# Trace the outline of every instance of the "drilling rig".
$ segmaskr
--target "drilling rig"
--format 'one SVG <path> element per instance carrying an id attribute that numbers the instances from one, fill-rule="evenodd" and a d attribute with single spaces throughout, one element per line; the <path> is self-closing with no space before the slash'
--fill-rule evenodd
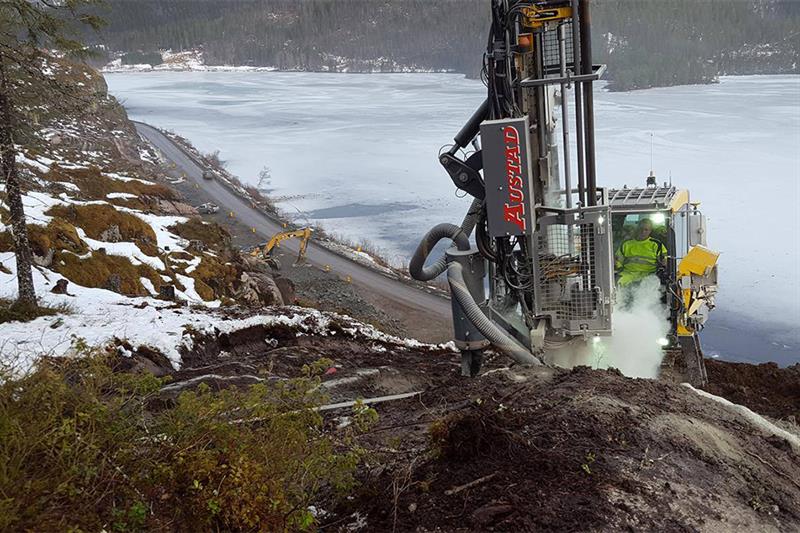
<path id="1" fill-rule="evenodd" d="M 651 172 L 644 187 L 612 189 L 597 186 L 593 85 L 607 69 L 592 62 L 590 0 L 492 0 L 490 26 L 482 73 L 488 96 L 454 138 L 454 144 L 440 153 L 439 161 L 456 187 L 473 198 L 462 224 L 438 224 L 425 235 L 408 265 L 412 277 L 427 282 L 446 272 L 451 292 L 455 342 L 462 355 L 462 374 L 473 377 L 480 371 L 485 349 L 490 346 L 524 365 L 542 364 L 548 351 L 574 345 L 595 343 L 614 334 L 614 309 L 618 287 L 615 274 L 615 252 L 636 223 L 647 219 L 667 251 L 657 267 L 663 302 L 669 312 L 669 337 L 652 340 L 679 354 L 689 380 L 698 385 L 706 381 L 698 334 L 715 302 L 717 253 L 705 247 L 705 219 L 685 190 L 657 183 Z M 443 258 L 426 266 L 431 249 L 442 239 L 453 241 Z M 571 139 L 574 131 L 574 158 Z"/>

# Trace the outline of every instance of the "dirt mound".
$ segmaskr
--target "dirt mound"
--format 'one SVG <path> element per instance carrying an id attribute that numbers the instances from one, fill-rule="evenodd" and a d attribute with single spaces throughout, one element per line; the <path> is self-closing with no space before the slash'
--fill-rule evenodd
<path id="1" fill-rule="evenodd" d="M 706 363 L 709 379 L 709 385 L 706 389 L 713 394 L 722 396 L 733 402 L 746 406 L 759 413 L 776 418 L 800 421 L 800 363 L 784 369 L 773 363 L 765 363 L 757 365 L 742 363 L 734 363 L 707 359 Z"/>
<path id="2" fill-rule="evenodd" d="M 475 379 L 460 378 L 458 356 L 447 349 L 415 344 L 358 328 L 352 319 L 286 308 L 287 321 L 196 338 L 192 350 L 184 354 L 184 366 L 164 392 L 164 400 L 204 382 L 214 387 L 244 386 L 262 380 L 291 378 L 322 357 L 331 359 L 319 385 L 327 390 L 331 405 L 324 409 L 327 430 L 335 432 L 349 423 L 349 409 L 335 406 L 358 398 L 377 399 L 378 422 L 359 442 L 369 453 L 360 473 L 361 487 L 343 504 L 320 515 L 323 531 L 616 531 L 620 529 L 654 531 L 792 531 L 800 530 L 800 449 L 795 438 L 768 423 L 757 425 L 732 408 L 704 397 L 687 387 L 664 382 L 627 378 L 612 370 L 503 367 L 503 357 L 488 357 L 484 373 Z M 713 372 L 726 367 L 737 376 L 738 367 L 710 364 L 714 382 L 722 377 Z M 752 377 L 748 382 L 753 390 L 766 391 L 769 384 Z"/>
<path id="3" fill-rule="evenodd" d="M 684 387 L 658 382 L 625 378 L 615 372 L 580 368 L 570 372 L 554 370 L 497 370 L 481 378 L 422 394 L 419 406 L 397 403 L 380 409 L 385 453 L 365 474 L 364 492 L 338 514 L 365 519 L 365 531 L 609 531 L 623 529 L 671 531 L 728 530 L 790 531 L 800 527 L 800 455 L 786 441 L 759 431 L 726 407 L 701 397 Z"/>

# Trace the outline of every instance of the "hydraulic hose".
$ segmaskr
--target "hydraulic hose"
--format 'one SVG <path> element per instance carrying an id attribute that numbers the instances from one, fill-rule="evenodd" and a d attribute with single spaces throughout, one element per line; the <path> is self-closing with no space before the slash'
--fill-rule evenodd
<path id="1" fill-rule="evenodd" d="M 455 243 L 459 250 L 466 250 L 470 249 L 469 238 L 478 220 L 482 206 L 482 200 L 474 199 L 462 222 L 460 227 L 447 223 L 439 224 L 433 228 L 424 236 L 413 255 L 409 264 L 409 273 L 415 279 L 421 281 L 432 281 L 447 269 L 446 260 L 443 256 L 430 266 L 426 267 L 425 263 L 433 247 L 442 239 L 449 238 Z"/>
<path id="2" fill-rule="evenodd" d="M 469 208 L 460 226 L 463 233 L 469 238 L 480 217 L 483 206 L 483 200 L 475 198 Z"/>
<path id="3" fill-rule="evenodd" d="M 478 249 L 483 257 L 494 263 L 500 263 L 499 258 L 491 248 L 489 242 L 489 238 L 486 231 L 485 211 L 483 209 L 478 220 L 475 232 L 476 236 L 475 240 Z"/>
<path id="4" fill-rule="evenodd" d="M 459 304 L 470 321 L 494 346 L 517 362 L 524 365 L 542 365 L 541 361 L 537 358 L 526 348 L 486 317 L 468 290 L 463 275 L 463 266 L 457 262 L 452 261 L 447 268 L 448 278 L 452 296 Z"/>

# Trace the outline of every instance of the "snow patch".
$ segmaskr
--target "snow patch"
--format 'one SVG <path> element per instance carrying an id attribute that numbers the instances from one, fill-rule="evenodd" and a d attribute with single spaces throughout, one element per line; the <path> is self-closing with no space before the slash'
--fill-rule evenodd
<path id="1" fill-rule="evenodd" d="M 130 193 L 118 192 L 114 192 L 116 193 L 108 193 L 106 196 L 107 199 L 133 199 L 138 198 L 138 196 L 134 194 Z"/>

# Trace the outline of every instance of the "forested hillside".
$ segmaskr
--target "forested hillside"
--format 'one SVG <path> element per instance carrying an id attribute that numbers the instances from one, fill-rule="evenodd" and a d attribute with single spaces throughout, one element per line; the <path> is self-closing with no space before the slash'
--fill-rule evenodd
<path id="1" fill-rule="evenodd" d="M 112 50 L 127 51 L 182 50 L 202 47 L 207 64 L 274 66 L 280 69 L 316 70 L 339 70 L 345 66 L 350 70 L 394 70 L 393 66 L 403 65 L 421 69 L 452 70 L 476 73 L 480 67 L 482 50 L 485 46 L 488 12 L 485 2 L 468 0 L 402 0 L 385 1 L 363 0 L 245 0 L 234 2 L 219 0 L 200 1 L 184 0 L 111 0 L 104 16 L 110 23 L 103 35 Z"/>
<path id="2" fill-rule="evenodd" d="M 488 0 L 239 0 L 235 2 L 220 0 L 109 0 L 103 14 L 110 24 L 100 38 L 111 52 L 132 53 L 127 62 L 158 61 L 157 57 L 139 55 L 164 50 L 202 49 L 206 64 L 273 66 L 280 69 L 369 71 L 424 70 L 451 70 L 473 76 L 479 71 L 488 25 Z M 608 63 L 612 88 L 625 89 L 713 81 L 719 74 L 796 73 L 800 44 L 800 2 L 793 0 L 595 0 L 593 27 L 597 60 Z"/>

